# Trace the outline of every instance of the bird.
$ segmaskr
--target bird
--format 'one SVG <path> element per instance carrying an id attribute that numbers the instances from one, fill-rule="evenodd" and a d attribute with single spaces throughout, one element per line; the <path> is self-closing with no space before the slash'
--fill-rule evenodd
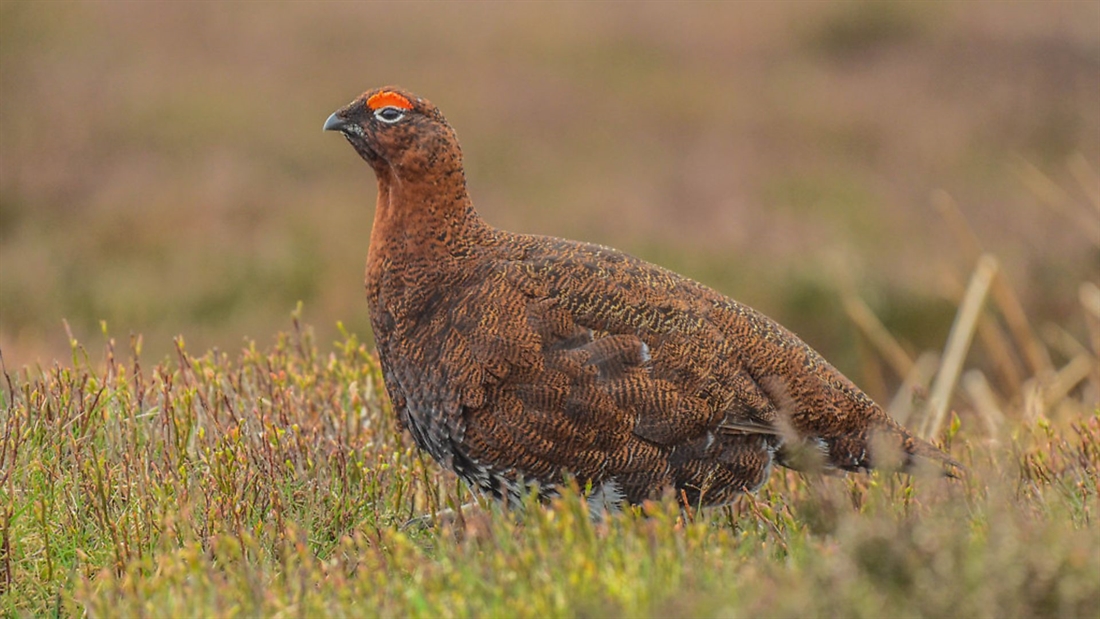
<path id="1" fill-rule="evenodd" d="M 385 388 L 400 424 L 422 450 L 481 494 L 515 504 L 531 493 L 550 499 L 568 482 L 582 488 L 588 501 L 612 509 L 658 500 L 670 491 L 684 506 L 709 507 L 726 504 L 764 484 L 774 466 L 838 474 L 881 467 L 910 471 L 924 461 L 951 477 L 957 463 L 938 448 L 906 430 L 852 382 L 792 332 L 761 313 L 687 277 L 606 246 L 551 237 L 508 232 L 491 226 L 477 212 L 469 194 L 458 135 L 435 105 L 398 86 L 370 89 L 327 117 L 322 129 L 341 133 L 373 171 L 378 191 L 365 272 L 366 297 Z"/>

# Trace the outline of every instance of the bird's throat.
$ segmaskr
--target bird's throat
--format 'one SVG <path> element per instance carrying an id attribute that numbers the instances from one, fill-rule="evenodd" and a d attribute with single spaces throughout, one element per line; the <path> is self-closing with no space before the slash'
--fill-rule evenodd
<path id="1" fill-rule="evenodd" d="M 368 253 L 367 279 L 380 275 L 388 263 L 400 263 L 434 261 L 439 265 L 447 264 L 453 256 L 455 248 L 469 243 L 471 234 L 480 227 L 480 221 L 467 194 L 464 178 L 461 174 L 448 178 L 435 178 L 430 182 L 411 182 L 397 178 L 393 175 L 380 173 L 378 177 L 378 194 Z"/>

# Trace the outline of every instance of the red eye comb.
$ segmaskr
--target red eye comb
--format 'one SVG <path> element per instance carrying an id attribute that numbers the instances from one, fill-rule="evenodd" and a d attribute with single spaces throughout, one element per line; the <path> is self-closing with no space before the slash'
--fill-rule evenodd
<path id="1" fill-rule="evenodd" d="M 406 110 L 412 109 L 413 105 L 407 98 L 393 91 L 382 91 L 371 96 L 367 101 L 367 106 L 372 110 L 377 110 L 386 107 L 394 107 Z"/>

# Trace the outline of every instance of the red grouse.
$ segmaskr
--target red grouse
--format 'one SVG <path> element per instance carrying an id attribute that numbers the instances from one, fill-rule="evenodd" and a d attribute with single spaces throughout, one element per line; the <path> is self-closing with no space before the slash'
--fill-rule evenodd
<path id="1" fill-rule="evenodd" d="M 567 474 L 592 491 L 591 501 L 640 503 L 670 488 L 689 505 L 717 505 L 762 485 L 773 462 L 793 468 L 816 467 L 853 471 L 884 463 L 890 451 L 903 469 L 924 457 L 950 470 L 952 463 L 940 450 L 908 433 L 863 392 L 790 331 L 760 313 L 688 278 L 606 247 L 550 237 L 516 234 L 493 228 L 477 215 L 467 191 L 461 151 L 455 132 L 433 104 L 402 89 L 387 87 L 367 92 L 327 118 L 323 129 L 341 132 L 377 175 L 378 194 L 365 277 L 370 316 L 387 391 L 402 424 L 431 456 L 481 490 L 501 499 L 515 499 L 529 486 L 548 497 Z"/>

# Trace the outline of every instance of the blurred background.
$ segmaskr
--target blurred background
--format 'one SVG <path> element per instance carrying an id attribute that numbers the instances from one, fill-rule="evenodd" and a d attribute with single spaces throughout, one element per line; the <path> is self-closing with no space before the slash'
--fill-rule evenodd
<path id="1" fill-rule="evenodd" d="M 845 312 L 841 291 L 854 290 L 910 352 L 942 347 L 973 261 L 942 214 L 945 203 L 966 219 L 984 247 L 996 254 L 1032 320 L 1083 332 L 1077 286 L 1100 279 L 1100 180 L 1100 2 L 848 2 L 585 4 L 22 2 L 6 0 L 0 6 L 0 349 L 8 369 L 69 356 L 63 319 L 86 345 L 102 342 L 101 320 L 120 343 L 141 332 L 147 360 L 170 353 L 173 335 L 184 334 L 189 350 L 236 350 L 250 337 L 264 345 L 285 328 L 298 301 L 323 346 L 338 337 L 337 321 L 369 340 L 362 276 L 376 192 L 372 173 L 340 137 L 320 130 L 328 114 L 371 86 L 398 83 L 435 102 L 463 140 L 471 195 L 485 219 L 500 227 L 609 244 L 696 278 L 779 319 L 859 381 L 859 336 Z"/>

